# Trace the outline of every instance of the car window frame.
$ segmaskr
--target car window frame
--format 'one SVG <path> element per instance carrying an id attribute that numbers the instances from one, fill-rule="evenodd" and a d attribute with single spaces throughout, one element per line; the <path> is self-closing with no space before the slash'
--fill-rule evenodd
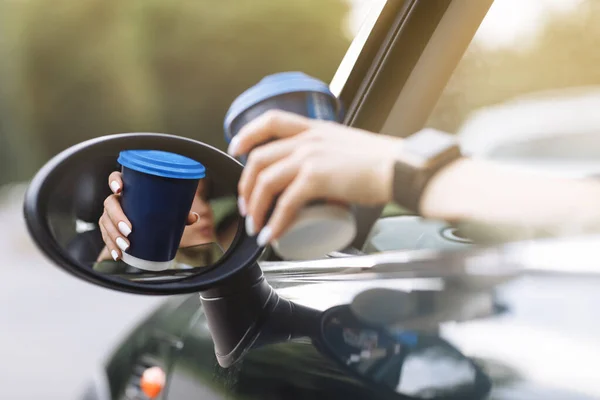
<path id="1" fill-rule="evenodd" d="M 332 81 L 334 92 L 346 107 L 344 124 L 370 131 L 404 137 L 423 127 L 452 73 L 466 50 L 493 1 L 487 0 L 472 2 L 457 0 L 392 0 L 385 3 L 382 8 L 372 11 L 379 14 L 374 24 L 370 15 L 367 19 L 365 31 L 359 33 L 349 48 Z M 357 227 L 357 232 L 351 246 L 356 249 L 362 248 L 374 223 L 380 217 L 384 206 L 355 206 L 354 211 Z M 438 57 L 432 56 L 440 49 L 445 49 Z M 448 32 L 457 32 L 459 40 Z M 404 100 L 412 98 L 418 94 L 414 102 Z M 461 15 L 469 17 L 464 20 Z"/>

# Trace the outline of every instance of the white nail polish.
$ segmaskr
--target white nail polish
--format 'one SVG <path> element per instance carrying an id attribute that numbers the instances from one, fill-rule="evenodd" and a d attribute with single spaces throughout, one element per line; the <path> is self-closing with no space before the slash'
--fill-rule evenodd
<path id="1" fill-rule="evenodd" d="M 118 224 L 118 228 L 121 233 L 126 237 L 128 237 L 131 232 L 131 229 L 125 222 L 121 221 Z"/>
<path id="2" fill-rule="evenodd" d="M 269 242 L 271 238 L 272 234 L 272 229 L 268 226 L 267 226 L 262 229 L 257 238 L 257 244 L 261 247 L 262 247 L 266 246 Z"/>
<path id="3" fill-rule="evenodd" d="M 246 216 L 246 205 L 245 201 L 242 197 L 238 197 L 238 209 L 241 216 Z"/>
<path id="4" fill-rule="evenodd" d="M 112 250 L 111 253 L 112 258 L 116 261 L 118 260 L 118 252 L 116 250 Z"/>
<path id="5" fill-rule="evenodd" d="M 116 181 L 112 181 L 110 184 L 111 190 L 116 194 L 121 188 L 120 184 Z"/>
<path id="6" fill-rule="evenodd" d="M 123 238 L 119 237 L 116 239 L 116 243 L 119 248 L 123 251 L 127 250 L 129 246 L 125 240 Z"/>
<path id="7" fill-rule="evenodd" d="M 234 155 L 236 154 L 237 148 L 239 143 L 238 138 L 234 136 L 231 140 L 231 141 L 228 147 L 228 154 L 233 156 Z"/>
<path id="8" fill-rule="evenodd" d="M 249 236 L 253 236 L 256 235 L 254 222 L 252 216 L 247 216 L 245 221 L 245 225 L 246 231 Z"/>

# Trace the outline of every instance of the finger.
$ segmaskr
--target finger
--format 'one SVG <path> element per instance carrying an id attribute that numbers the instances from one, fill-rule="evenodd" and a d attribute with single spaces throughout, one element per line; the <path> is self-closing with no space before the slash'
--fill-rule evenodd
<path id="1" fill-rule="evenodd" d="M 100 262 L 111 259 L 112 258 L 112 254 L 111 256 L 110 251 L 107 246 L 104 246 L 97 258 L 96 261 L 96 262 Z M 117 259 L 115 259 L 116 262 L 118 259 L 118 255 L 117 254 Z"/>
<path id="2" fill-rule="evenodd" d="M 280 194 L 293 180 L 298 173 L 301 163 L 298 158 L 289 157 L 270 166 L 261 172 L 257 179 L 257 182 L 251 194 L 250 200 L 248 204 L 248 216 L 246 221 L 252 231 L 247 233 L 257 232 L 261 230 L 267 217 L 267 213 L 274 203 L 276 196 Z"/>
<path id="3" fill-rule="evenodd" d="M 245 125 L 236 136 L 232 139 L 228 149 L 228 153 L 233 156 L 247 153 L 254 147 L 271 139 L 293 136 L 311 127 L 314 122 L 310 119 L 297 114 L 292 113 L 279 110 L 270 110 Z"/>
<path id="4" fill-rule="evenodd" d="M 107 197 L 104 203 L 104 207 L 106 212 L 112 223 L 120 232 L 124 237 L 128 237 L 132 230 L 132 226 L 130 222 L 125 215 L 121 207 L 118 195 L 112 195 Z"/>
<path id="5" fill-rule="evenodd" d="M 244 168 L 238 184 L 238 193 L 244 200 L 247 206 L 250 195 L 253 191 L 256 179 L 263 169 L 277 162 L 283 158 L 289 155 L 300 146 L 302 139 L 301 135 L 280 140 L 262 146 L 252 151 Z"/>
<path id="6" fill-rule="evenodd" d="M 186 225 L 192 225 L 196 223 L 200 218 L 199 214 L 195 212 L 190 212 L 187 217 L 186 221 Z"/>
<path id="7" fill-rule="evenodd" d="M 108 218 L 105 212 L 101 217 L 99 221 L 99 225 L 101 232 L 103 240 L 112 258 L 116 261 L 120 259 L 122 255 L 120 249 L 116 245 L 108 233 L 105 227 L 105 222 Z"/>
<path id="8" fill-rule="evenodd" d="M 297 175 L 296 178 L 281 195 L 277 201 L 275 208 L 267 224 L 258 235 L 257 242 L 260 246 L 264 246 L 274 240 L 277 240 L 292 224 L 300 209 L 310 201 L 316 199 L 316 194 L 309 180 Z"/>
<path id="9" fill-rule="evenodd" d="M 130 247 L 130 243 L 122 234 L 114 224 L 107 214 L 101 218 L 101 224 L 106 232 L 106 233 L 111 240 L 113 244 L 117 246 L 120 251 L 125 251 Z"/>
<path id="10" fill-rule="evenodd" d="M 109 175 L 108 182 L 109 182 L 109 186 L 114 194 L 119 194 L 122 192 L 123 184 L 120 172 L 115 171 Z"/>

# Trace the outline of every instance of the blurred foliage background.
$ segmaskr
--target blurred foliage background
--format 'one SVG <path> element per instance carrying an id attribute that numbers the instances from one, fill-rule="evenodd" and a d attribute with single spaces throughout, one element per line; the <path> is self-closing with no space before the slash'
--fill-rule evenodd
<path id="1" fill-rule="evenodd" d="M 331 79 L 351 40 L 347 19 L 354 0 L 301 0 L 295 1 L 243 0 L 0 0 L 0 183 L 26 180 L 49 158 L 70 145 L 94 137 L 111 133 L 139 131 L 163 132 L 192 137 L 224 149 L 222 121 L 229 104 L 241 92 L 267 74 L 288 70 L 301 70 L 326 81 Z M 543 90 L 600 84 L 600 53 L 596 50 L 600 39 L 600 0 L 579 0 L 576 7 L 549 15 L 542 28 L 533 35 L 510 46 L 488 47 L 474 41 L 457 68 L 427 125 L 455 133 L 471 111 L 527 93 Z"/>
<path id="2" fill-rule="evenodd" d="M 291 1 L 255 0 L 0 0 L 0 183 L 27 179 L 49 158 L 75 143 L 98 136 L 122 132 L 164 132 L 194 138 L 221 148 L 225 147 L 222 124 L 226 110 L 237 95 L 267 74 L 289 70 L 300 70 L 329 82 L 351 41 L 346 22 L 350 6 L 346 0 L 313 0 Z"/>

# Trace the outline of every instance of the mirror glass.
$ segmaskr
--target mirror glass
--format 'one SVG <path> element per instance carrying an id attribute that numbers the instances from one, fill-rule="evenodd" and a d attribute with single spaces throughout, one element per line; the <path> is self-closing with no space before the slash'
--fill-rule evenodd
<path id="1" fill-rule="evenodd" d="M 113 194 L 109 186 L 109 176 L 116 171 L 121 172 L 123 167 L 119 162 L 119 154 L 97 156 L 87 160 L 86 165 L 68 171 L 61 175 L 60 181 L 53 187 L 47 206 L 47 218 L 50 229 L 56 241 L 69 258 L 79 266 L 101 274 L 109 274 L 125 279 L 139 281 L 176 280 L 206 271 L 216 264 L 230 248 L 236 237 L 241 218 L 238 213 L 235 193 L 220 182 L 218 172 L 205 170 L 204 176 L 200 178 L 189 193 L 194 192 L 190 213 L 197 213 L 196 222 L 187 221 L 181 239 L 175 249 L 175 258 L 164 267 L 152 270 L 135 266 L 120 257 L 115 261 L 105 243 L 99 221 L 105 212 L 105 200 Z M 160 235 L 165 221 L 173 211 L 171 207 L 164 206 L 173 203 L 165 202 L 160 213 L 152 212 L 154 223 L 149 230 L 157 229 L 155 234 Z M 128 237 L 132 251 L 135 245 L 135 240 L 148 232 L 136 231 L 136 226 L 131 226 L 133 234 Z M 143 209 L 154 199 L 137 196 L 137 204 L 129 207 Z M 127 190 L 127 184 L 123 184 L 122 192 L 116 197 L 121 205 Z M 169 188 L 165 188 L 166 196 L 176 195 Z M 165 237 L 165 246 L 170 238 Z"/>
<path id="2" fill-rule="evenodd" d="M 392 330 L 367 324 L 357 318 L 348 306 L 335 307 L 324 314 L 322 325 L 322 337 L 327 350 L 337 359 L 357 374 L 381 387 L 412 398 L 432 399 L 441 398 L 481 398 L 489 392 L 491 385 L 490 381 L 476 364 L 449 343 L 433 333 L 423 333 L 407 330 Z"/>

